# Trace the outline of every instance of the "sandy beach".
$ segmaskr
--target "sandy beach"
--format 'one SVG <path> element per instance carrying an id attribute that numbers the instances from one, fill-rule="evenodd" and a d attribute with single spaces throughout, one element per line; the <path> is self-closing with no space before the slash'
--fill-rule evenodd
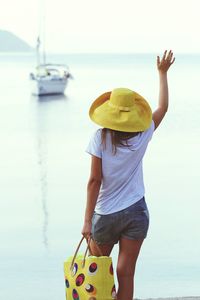
<path id="1" fill-rule="evenodd" d="M 200 300 L 200 296 L 194 296 L 190 297 L 178 297 L 162 298 L 148 298 L 144 300 L 199 300 Z M 134 299 L 137 300 L 142 300 L 144 299 Z"/>

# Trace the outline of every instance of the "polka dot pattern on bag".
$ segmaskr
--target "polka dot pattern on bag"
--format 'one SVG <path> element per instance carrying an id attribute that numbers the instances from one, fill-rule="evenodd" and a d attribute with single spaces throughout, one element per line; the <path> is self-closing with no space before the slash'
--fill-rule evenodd
<path id="1" fill-rule="evenodd" d="M 96 263 L 94 262 L 90 264 L 88 272 L 89 275 L 95 275 L 98 270 L 98 267 Z"/>
<path id="2" fill-rule="evenodd" d="M 85 279 L 85 275 L 83 274 L 79 274 L 76 279 L 76 286 L 81 286 L 83 283 Z"/>
<path id="3" fill-rule="evenodd" d="M 80 300 L 79 297 L 78 293 L 76 289 L 73 289 L 72 294 L 73 299 L 76 300 Z"/>

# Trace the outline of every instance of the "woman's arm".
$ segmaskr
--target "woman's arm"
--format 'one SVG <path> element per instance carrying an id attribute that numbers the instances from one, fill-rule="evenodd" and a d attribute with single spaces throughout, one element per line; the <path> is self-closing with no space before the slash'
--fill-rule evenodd
<path id="1" fill-rule="evenodd" d="M 92 155 L 91 171 L 91 172 L 87 187 L 87 201 L 86 206 L 84 223 L 82 231 L 83 237 L 84 235 L 87 239 L 89 237 L 91 233 L 92 223 L 92 218 L 95 207 L 99 192 L 101 184 L 102 178 L 102 159 Z"/>
<path id="2" fill-rule="evenodd" d="M 158 127 L 165 115 L 168 109 L 168 89 L 167 72 L 171 65 L 174 63 L 175 59 L 171 50 L 169 52 L 165 51 L 161 60 L 159 56 L 157 56 L 157 65 L 159 76 L 159 95 L 158 108 L 154 111 L 153 116 L 153 120 L 155 124 L 155 129 Z"/>

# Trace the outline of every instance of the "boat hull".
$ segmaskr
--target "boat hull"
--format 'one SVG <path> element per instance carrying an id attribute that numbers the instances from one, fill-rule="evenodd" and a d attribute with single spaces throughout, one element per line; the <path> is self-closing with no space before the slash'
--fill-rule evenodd
<path id="1" fill-rule="evenodd" d="M 66 88 L 68 79 L 67 78 L 65 79 L 50 80 L 46 79 L 33 79 L 31 80 L 31 84 L 32 94 L 35 95 L 40 96 L 45 95 L 60 94 L 64 94 L 65 88 Z"/>

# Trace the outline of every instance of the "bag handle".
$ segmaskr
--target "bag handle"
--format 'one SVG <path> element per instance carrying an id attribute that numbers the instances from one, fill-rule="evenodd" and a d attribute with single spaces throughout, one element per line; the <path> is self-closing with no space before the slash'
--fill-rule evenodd
<path id="1" fill-rule="evenodd" d="M 74 255 L 70 266 L 70 270 L 72 271 L 72 267 L 74 264 L 74 262 L 75 260 L 80 247 L 85 237 L 83 236 L 80 241 L 77 247 Z"/>
<path id="2" fill-rule="evenodd" d="M 102 255 L 103 257 L 103 254 L 100 248 L 93 238 L 92 237 L 91 235 L 87 241 L 88 246 L 87 247 L 85 252 L 83 261 L 82 266 L 83 267 L 85 266 L 85 262 L 88 251 L 88 249 L 91 256 L 92 254 L 92 253 L 90 245 L 91 239 L 95 245 L 95 246 L 98 251 L 101 257 Z"/>
<path id="3" fill-rule="evenodd" d="M 91 254 L 92 254 L 91 248 L 90 247 L 90 243 L 92 239 L 95 244 L 95 245 L 99 252 L 100 256 L 103 256 L 102 252 L 98 245 L 94 240 L 92 237 L 89 237 L 88 241 L 86 238 L 87 245 L 86 250 L 84 254 L 83 262 L 82 266 L 84 267 L 85 266 L 85 262 L 88 251 L 88 249 Z M 84 236 L 83 236 L 80 241 L 77 247 L 74 255 L 70 266 L 70 270 L 72 271 L 73 266 L 78 252 L 82 243 L 85 238 Z"/>

